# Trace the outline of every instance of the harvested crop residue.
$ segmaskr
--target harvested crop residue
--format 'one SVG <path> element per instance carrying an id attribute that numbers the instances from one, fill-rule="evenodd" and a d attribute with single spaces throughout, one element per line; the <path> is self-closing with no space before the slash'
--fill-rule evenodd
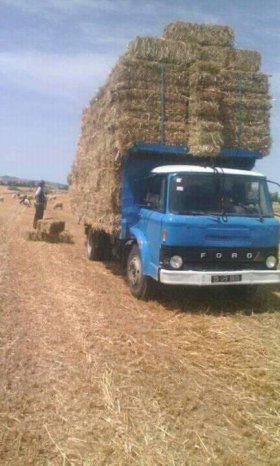
<path id="1" fill-rule="evenodd" d="M 161 290 L 156 300 L 144 303 L 133 300 L 116 264 L 89 263 L 84 257 L 82 226 L 74 223 L 65 194 L 63 201 L 65 206 L 64 217 L 74 235 L 75 244 L 56 244 L 27 241 L 23 233 L 32 223 L 32 209 L 23 209 L 7 194 L 0 210 L 0 339 L 1 359 L 0 378 L 0 464 L 4 466 L 25 465 L 113 465 L 177 465 L 248 466 L 279 465 L 280 451 L 279 428 L 280 392 L 280 301 L 276 292 L 260 293 L 249 306 L 238 300 L 229 300 L 223 292 L 203 291 Z"/>

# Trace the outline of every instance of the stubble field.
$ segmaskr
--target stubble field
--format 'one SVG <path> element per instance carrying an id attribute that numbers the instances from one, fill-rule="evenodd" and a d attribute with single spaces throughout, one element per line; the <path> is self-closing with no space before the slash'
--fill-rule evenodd
<path id="1" fill-rule="evenodd" d="M 137 301 L 131 297 L 120 269 L 116 263 L 93 263 L 85 259 L 83 229 L 71 215 L 67 194 L 58 196 L 64 204 L 64 211 L 55 211 L 50 202 L 45 216 L 65 219 L 74 239 L 74 244 L 57 244 L 27 241 L 26 232 L 31 229 L 33 210 L 22 206 L 2 187 L 1 194 L 5 199 L 0 206 L 0 464 L 4 466 L 40 465 L 45 466 L 102 466 L 158 466 L 280 466 L 280 294 L 274 289 L 260 290 L 251 303 L 244 303 L 237 293 L 233 300 L 221 290 L 167 289 L 159 290 L 157 298 L 146 303 Z"/>

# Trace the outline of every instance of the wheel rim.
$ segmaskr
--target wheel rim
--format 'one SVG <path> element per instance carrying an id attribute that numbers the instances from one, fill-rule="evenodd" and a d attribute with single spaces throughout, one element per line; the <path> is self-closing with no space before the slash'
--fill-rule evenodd
<path id="1" fill-rule="evenodd" d="M 135 256 L 131 259 L 131 260 L 129 264 L 128 271 L 128 278 L 131 285 L 135 287 L 136 286 L 139 284 L 141 277 L 142 273 L 141 266 L 141 262 L 139 257 Z"/>

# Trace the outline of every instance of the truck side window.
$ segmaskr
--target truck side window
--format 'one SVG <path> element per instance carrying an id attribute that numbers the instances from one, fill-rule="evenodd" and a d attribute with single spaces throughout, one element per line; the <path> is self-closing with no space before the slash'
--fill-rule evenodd
<path id="1" fill-rule="evenodd" d="M 145 203 L 148 208 L 162 212 L 165 210 L 165 200 L 166 184 L 166 180 L 165 176 L 160 175 L 156 175 L 151 177 L 147 181 L 147 186 L 145 199 Z"/>
<path id="2" fill-rule="evenodd" d="M 135 204 L 141 207 L 145 202 L 146 188 L 147 178 L 142 176 L 143 177 L 135 177 L 131 185 L 131 189 L 133 198 L 134 205 Z"/>

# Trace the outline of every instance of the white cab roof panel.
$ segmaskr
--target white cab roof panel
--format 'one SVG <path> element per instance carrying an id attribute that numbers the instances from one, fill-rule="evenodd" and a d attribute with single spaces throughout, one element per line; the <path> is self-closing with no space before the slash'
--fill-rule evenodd
<path id="1" fill-rule="evenodd" d="M 214 169 L 209 167 L 205 167 L 192 165 L 166 165 L 164 166 L 160 166 L 153 169 L 152 173 L 158 174 L 173 173 L 203 173 L 207 174 L 214 173 Z M 215 167 L 218 173 L 223 174 L 239 175 L 260 177 L 264 178 L 264 175 L 260 173 L 252 171 L 242 170 L 227 168 Z"/>

